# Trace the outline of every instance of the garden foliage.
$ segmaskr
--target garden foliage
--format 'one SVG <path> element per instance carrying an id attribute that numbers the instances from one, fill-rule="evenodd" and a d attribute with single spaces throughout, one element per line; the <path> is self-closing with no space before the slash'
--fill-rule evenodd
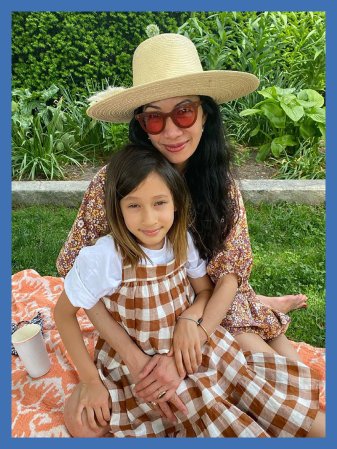
<path id="1" fill-rule="evenodd" d="M 205 70 L 219 69 L 249 71 L 260 78 L 260 90 L 238 100 L 222 105 L 222 112 L 227 131 L 234 143 L 259 147 L 258 160 L 272 157 L 283 166 L 284 177 L 324 177 L 324 153 L 317 151 L 324 135 L 325 61 L 325 15 L 321 12 L 248 12 L 50 12 L 13 12 L 13 38 L 12 43 L 13 59 L 13 176 L 17 178 L 62 177 L 62 165 L 69 163 L 80 163 L 87 158 L 94 160 L 97 155 L 107 154 L 119 147 L 127 138 L 127 125 L 113 125 L 89 119 L 86 115 L 87 96 L 110 85 L 132 86 L 132 54 L 141 41 L 147 38 L 150 24 L 152 32 L 177 32 L 189 36 L 197 46 Z M 310 100 L 305 95 L 319 98 L 320 106 L 305 107 L 301 102 Z M 304 113 L 299 119 L 293 115 L 300 110 Z M 302 162 L 310 156 L 310 163 Z M 261 102 L 261 93 L 266 98 Z"/>
<path id="2" fill-rule="evenodd" d="M 258 160 L 262 161 L 266 159 L 270 153 L 276 158 L 279 158 L 283 152 L 291 148 L 294 154 L 304 140 L 310 139 L 313 146 L 317 145 L 320 140 L 325 136 L 325 115 L 324 98 L 314 90 L 310 89 L 304 89 L 296 92 L 295 88 L 283 89 L 275 86 L 258 91 L 258 93 L 265 98 L 256 104 L 253 108 L 243 110 L 239 115 L 243 117 L 251 115 L 257 115 L 261 118 L 262 126 L 259 124 L 251 131 L 250 136 L 252 137 L 261 135 L 260 141 L 264 142 L 260 147 L 258 154 Z M 263 128 L 266 119 L 270 125 L 267 133 Z"/>
<path id="3" fill-rule="evenodd" d="M 13 88 L 27 88 L 32 91 L 46 89 L 52 84 L 68 86 L 72 92 L 80 90 L 86 93 L 86 81 L 90 80 L 100 85 L 103 80 L 109 80 L 110 84 L 128 86 L 132 85 L 132 75 L 131 71 L 132 55 L 135 49 L 147 36 L 145 30 L 150 23 L 156 23 L 161 32 L 176 32 L 178 27 L 188 18 L 188 13 L 144 12 L 15 12 L 12 17 L 12 54 Z"/>

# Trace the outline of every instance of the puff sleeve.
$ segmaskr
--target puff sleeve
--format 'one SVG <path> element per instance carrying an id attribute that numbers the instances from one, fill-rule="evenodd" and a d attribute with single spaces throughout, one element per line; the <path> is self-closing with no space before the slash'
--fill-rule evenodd
<path id="1" fill-rule="evenodd" d="M 97 240 L 95 245 L 82 248 L 75 260 L 73 266 L 67 274 L 64 281 L 64 288 L 69 300 L 73 306 L 88 309 L 92 308 L 99 300 L 103 296 L 112 294 L 120 284 L 122 280 L 122 260 L 120 255 L 116 249 L 112 236 L 108 235 Z"/>
<path id="2" fill-rule="evenodd" d="M 232 229 L 226 238 L 218 251 L 213 257 L 208 264 L 207 271 L 213 282 L 215 283 L 223 276 L 227 274 L 237 274 L 239 286 L 243 283 L 247 283 L 250 275 L 253 261 L 245 208 L 240 191 L 236 185 L 233 185 L 232 192 L 232 196 L 236 209 L 236 220 Z"/>
<path id="3" fill-rule="evenodd" d="M 90 183 L 85 193 L 79 210 L 76 218 L 65 242 L 58 256 L 56 263 L 57 270 L 61 276 L 65 276 L 72 267 L 77 256 L 81 248 L 92 244 L 98 238 L 107 234 L 108 230 L 105 208 L 105 191 L 106 165 L 96 174 Z"/>
<path id="4" fill-rule="evenodd" d="M 199 252 L 195 246 L 192 238 L 189 232 L 187 234 L 188 245 L 187 256 L 186 269 L 187 275 L 191 278 L 198 278 L 202 277 L 206 275 L 206 264 L 204 260 L 200 258 Z"/>

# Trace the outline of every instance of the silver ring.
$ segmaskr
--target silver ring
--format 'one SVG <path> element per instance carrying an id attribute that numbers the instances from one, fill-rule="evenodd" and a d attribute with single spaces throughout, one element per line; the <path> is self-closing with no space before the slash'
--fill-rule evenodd
<path id="1" fill-rule="evenodd" d="M 167 392 L 167 390 L 163 390 L 165 391 L 160 392 L 158 396 L 157 397 L 158 400 L 165 396 L 165 395 Z"/>

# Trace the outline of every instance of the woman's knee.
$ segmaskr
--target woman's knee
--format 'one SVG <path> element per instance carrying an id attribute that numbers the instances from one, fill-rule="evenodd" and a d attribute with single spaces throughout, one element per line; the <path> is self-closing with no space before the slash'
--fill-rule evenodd
<path id="1" fill-rule="evenodd" d="M 243 351 L 260 352 L 265 352 L 269 353 L 276 354 L 276 351 L 263 340 L 258 334 L 252 333 L 240 333 L 235 336 L 236 341 L 238 342 L 240 346 Z"/>
<path id="2" fill-rule="evenodd" d="M 69 398 L 66 400 L 64 408 L 64 417 L 65 425 L 68 431 L 72 437 L 77 438 L 97 438 L 102 437 L 109 432 L 110 427 L 111 426 L 107 425 L 103 427 L 98 424 L 96 430 L 91 429 L 88 422 L 87 415 L 85 410 L 82 411 L 81 420 L 80 426 L 77 420 L 76 421 L 78 406 L 79 408 L 79 399 L 80 385 L 77 385 Z"/>
<path id="3" fill-rule="evenodd" d="M 65 407 L 64 416 L 65 426 L 72 437 L 77 438 L 99 438 L 105 436 L 109 432 L 110 426 L 108 425 L 103 427 L 98 424 L 96 430 L 91 429 L 89 426 L 85 409 L 82 413 L 81 419 L 82 423 L 80 426 L 75 420 L 74 415 L 71 415 Z"/>
<path id="4" fill-rule="evenodd" d="M 317 414 L 312 426 L 310 430 L 307 435 L 307 437 L 316 438 L 324 438 L 326 435 L 326 416 L 324 412 L 320 411 Z"/>

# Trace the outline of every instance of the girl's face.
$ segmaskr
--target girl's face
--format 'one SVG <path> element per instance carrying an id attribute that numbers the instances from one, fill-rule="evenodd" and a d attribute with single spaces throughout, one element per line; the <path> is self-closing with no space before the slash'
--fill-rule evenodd
<path id="1" fill-rule="evenodd" d="M 190 128 L 180 128 L 174 124 L 170 116 L 166 120 L 166 125 L 162 132 L 154 135 L 148 134 L 150 140 L 155 148 L 159 150 L 179 171 L 183 171 L 187 161 L 193 154 L 198 146 L 202 135 L 203 128 L 206 118 L 201 105 L 198 108 L 198 114 L 196 122 Z M 143 107 L 143 112 L 160 111 L 165 113 L 170 112 L 176 107 L 182 105 L 187 102 L 193 102 L 199 100 L 198 96 L 177 97 L 153 102 Z"/>
<path id="2" fill-rule="evenodd" d="M 164 243 L 166 234 L 167 234 L 174 222 L 174 203 L 172 195 L 167 185 L 157 173 L 154 172 L 149 174 L 145 180 L 140 185 L 121 200 L 120 205 L 126 227 L 136 238 L 141 245 L 149 249 L 161 249 Z"/>

